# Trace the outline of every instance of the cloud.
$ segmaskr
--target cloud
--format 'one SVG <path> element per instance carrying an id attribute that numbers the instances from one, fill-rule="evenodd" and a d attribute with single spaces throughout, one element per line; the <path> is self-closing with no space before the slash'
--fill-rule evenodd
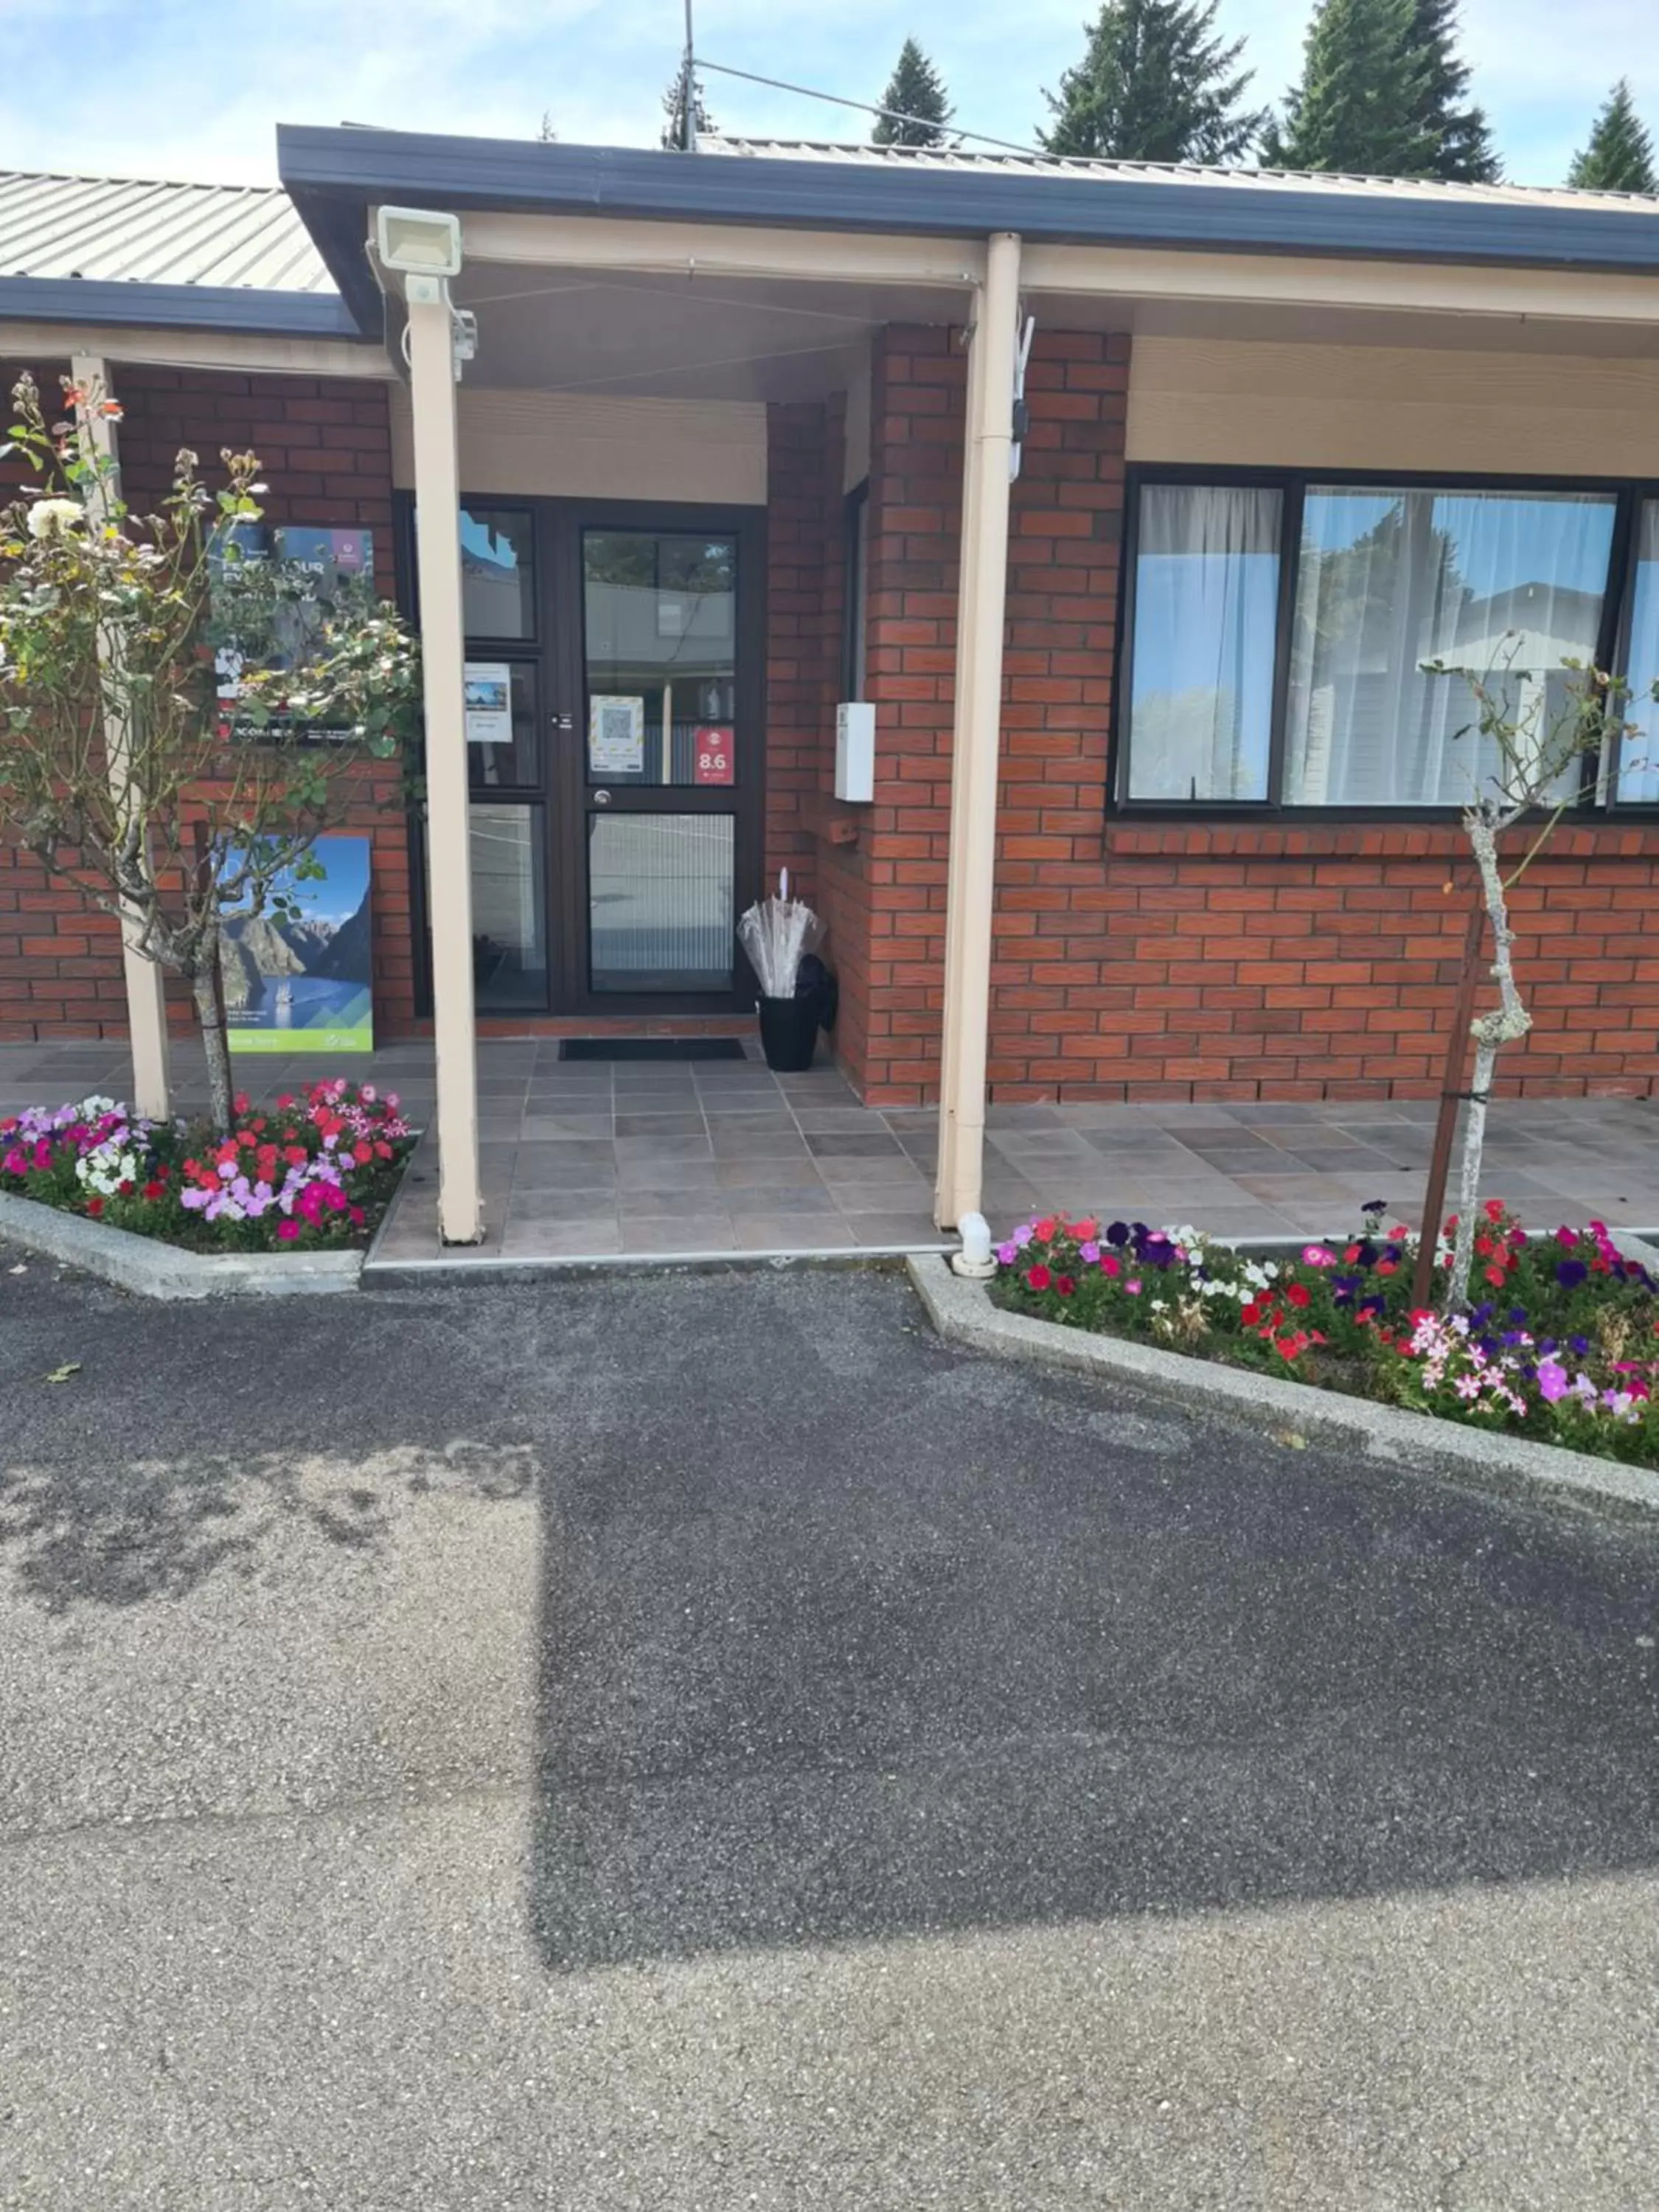
<path id="1" fill-rule="evenodd" d="M 256 181 L 273 179 L 276 121 L 350 122 L 473 135 L 532 137 L 545 111 L 562 139 L 653 145 L 684 33 L 679 0 L 544 0 L 533 11 L 514 0 L 294 0 L 276 8 L 247 0 L 160 0 L 139 12 L 122 0 L 83 0 L 77 10 L 75 101 L 33 102 L 25 88 L 0 90 L 0 143 L 15 166 Z M 1045 112 L 1041 94 L 1081 52 L 1091 0 L 1027 0 L 1012 40 L 1007 6 L 915 0 L 901 19 L 884 0 L 852 0 L 828 11 L 816 0 L 698 0 L 698 48 L 712 59 L 869 101 L 878 99 L 905 31 L 914 31 L 945 75 L 960 123 L 1015 143 L 1030 143 Z M 1512 176 L 1558 182 L 1616 73 L 1629 73 L 1638 102 L 1659 130 L 1659 42 L 1650 37 L 1653 0 L 1577 0 L 1566 34 L 1559 0 L 1464 0 L 1464 47 Z M 758 135 L 861 137 L 868 125 L 856 112 L 708 74 L 708 102 L 723 127 Z M 1279 100 L 1297 70 L 1308 9 L 1280 0 L 1223 0 L 1219 29 L 1246 40 L 1256 99 Z M 0 23 L 11 51 L 58 31 L 62 0 L 0 0 Z"/>

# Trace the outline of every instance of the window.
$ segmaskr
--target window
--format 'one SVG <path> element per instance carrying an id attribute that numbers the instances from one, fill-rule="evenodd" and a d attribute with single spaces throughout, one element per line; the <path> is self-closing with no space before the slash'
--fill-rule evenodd
<path id="1" fill-rule="evenodd" d="M 1571 709 L 1577 684 L 1566 661 L 1595 665 L 1610 656 L 1625 574 L 1619 489 L 1338 480 L 1285 471 L 1207 481 L 1146 474 L 1135 495 L 1117 788 L 1124 801 L 1325 808 L 1455 808 L 1492 772 L 1497 748 L 1474 731 L 1476 711 L 1468 684 L 1421 670 L 1427 660 L 1479 671 L 1507 694 L 1512 714 L 1542 738 Z M 1644 723 L 1644 740 L 1628 742 L 1616 778 L 1604 764 L 1603 795 L 1659 805 L 1659 712 L 1646 696 L 1659 664 L 1659 495 L 1638 505 L 1620 667 L 1632 683 L 1632 720 Z M 1576 761 L 1562 777 L 1562 796 L 1578 796 L 1582 770 Z"/>
<path id="2" fill-rule="evenodd" d="M 1595 661 L 1613 540 L 1613 495 L 1358 489 L 1310 484 L 1305 493 L 1290 664 L 1284 797 L 1287 805 L 1461 805 L 1497 768 L 1497 745 L 1470 730 L 1475 708 L 1466 682 L 1419 672 L 1422 661 L 1440 660 L 1496 677 L 1520 730 L 1544 735 L 1571 703 L 1565 658 Z"/>
<path id="3" fill-rule="evenodd" d="M 846 559 L 842 650 L 842 699 L 845 702 L 862 701 L 866 697 L 866 615 L 869 506 L 867 482 L 848 494 L 845 504 Z"/>
<path id="4" fill-rule="evenodd" d="M 1659 499 L 1644 501 L 1638 520 L 1628 642 L 1620 667 L 1632 688 L 1622 711 L 1635 730 L 1622 741 L 1617 769 L 1616 798 L 1625 803 L 1659 803 L 1659 707 L 1651 696 L 1654 681 L 1659 675 Z"/>
<path id="5" fill-rule="evenodd" d="M 1134 601 L 1128 796 L 1134 799 L 1261 800 L 1267 796 L 1282 495 L 1276 488 L 1151 485 L 1141 495 Z"/>

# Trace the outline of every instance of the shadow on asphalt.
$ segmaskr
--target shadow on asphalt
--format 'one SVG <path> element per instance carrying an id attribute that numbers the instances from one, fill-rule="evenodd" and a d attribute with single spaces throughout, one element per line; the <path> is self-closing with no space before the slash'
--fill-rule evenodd
<path id="1" fill-rule="evenodd" d="M 412 1493 L 435 1486 L 541 1503 L 541 1615 L 507 1628 L 540 1640 L 527 1910 L 550 1969 L 702 1953 L 1649 1867 L 1659 1840 L 1653 1754 L 1659 1534 L 1644 1526 L 1570 1519 L 1211 1425 L 1176 1407 L 947 1351 L 928 1335 L 903 1281 L 890 1274 L 733 1272 L 178 1311 L 30 1274 L 0 1274 L 0 1559 L 32 1601 L 52 1609 L 189 1600 L 209 1582 L 271 1574 L 273 1590 L 296 1589 L 293 1530 L 374 1556 Z M 60 1389 L 43 1380 L 64 1359 L 83 1364 Z M 469 1603 L 504 1602 L 483 1578 Z"/>
<path id="2" fill-rule="evenodd" d="M 1085 1384 L 956 1357 L 913 1332 L 898 1290 L 748 1291 L 732 1331 L 697 1346 L 642 1313 L 635 1340 L 645 1370 L 679 1355 L 686 1395 L 633 1388 L 628 1422 L 549 1498 L 533 1908 L 545 1959 L 555 1970 L 744 1947 L 795 1945 L 1545 1877 L 1650 1865 L 1659 1841 L 1652 1765 L 1656 1538 L 1645 1531 L 1566 1520 L 1189 1421 L 1149 1401 L 1130 1407 Z M 844 1303 L 829 1340 L 813 1319 L 834 1294 Z"/>

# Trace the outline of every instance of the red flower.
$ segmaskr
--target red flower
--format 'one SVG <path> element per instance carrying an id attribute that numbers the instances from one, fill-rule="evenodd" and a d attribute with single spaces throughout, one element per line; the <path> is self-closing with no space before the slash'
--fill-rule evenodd
<path id="1" fill-rule="evenodd" d="M 122 1179 L 118 1185 L 118 1194 L 125 1197 L 132 1195 L 135 1188 L 133 1182 L 129 1179 Z"/>
<path id="2" fill-rule="evenodd" d="M 1254 1328 L 1262 1318 L 1262 1308 L 1253 1300 L 1241 1309 L 1241 1318 L 1245 1326 Z M 1656 1324 L 1656 1334 L 1659 1334 L 1659 1324 Z"/>
<path id="3" fill-rule="evenodd" d="M 1398 1270 L 1398 1262 L 1384 1259 L 1377 1264 L 1376 1272 L 1381 1276 L 1390 1276 Z"/>
<path id="4" fill-rule="evenodd" d="M 367 1165 L 374 1156 L 370 1146 L 366 1142 L 360 1140 L 352 1149 L 351 1157 L 358 1165 Z"/>
<path id="5" fill-rule="evenodd" d="M 1484 1270 L 1485 1279 L 1493 1287 L 1501 1288 L 1505 1281 L 1505 1269 L 1500 1266 L 1492 1266 Z"/>
<path id="6" fill-rule="evenodd" d="M 161 1180 L 153 1179 L 144 1184 L 142 1194 L 146 1200 L 154 1201 L 162 1198 L 166 1194 L 165 1184 Z"/>
<path id="7" fill-rule="evenodd" d="M 1343 1256 L 1346 1263 L 1352 1264 L 1357 1261 L 1359 1256 L 1359 1248 L 1358 1244 L 1350 1244 L 1345 1250 Z"/>
<path id="8" fill-rule="evenodd" d="M 102 1198 L 95 1196 L 88 1199 L 86 1202 L 85 1210 L 88 1215 L 95 1218 L 100 1215 L 104 1210 L 104 1201 Z"/>
<path id="9" fill-rule="evenodd" d="M 1502 1219 L 1504 1209 L 1503 1202 L 1496 1199 L 1491 1199 L 1486 1201 L 1484 1209 L 1488 1220 L 1495 1224 Z"/>
<path id="10" fill-rule="evenodd" d="M 277 1111 L 285 1112 L 295 1104 L 293 1094 L 283 1094 L 278 1096 L 275 1103 Z"/>
<path id="11" fill-rule="evenodd" d="M 233 1105 L 234 1112 L 240 1115 L 248 1112 L 252 1102 L 246 1092 L 238 1092 L 234 1096 Z"/>
<path id="12" fill-rule="evenodd" d="M 1299 1282 L 1292 1282 L 1287 1286 L 1285 1295 L 1290 1304 L 1299 1309 L 1305 1309 L 1310 1302 L 1310 1294 L 1306 1285 Z"/>
<path id="13" fill-rule="evenodd" d="M 1076 1285 L 1074 1279 L 1069 1276 L 1063 1274 L 1055 1279 L 1054 1288 L 1060 1297 L 1070 1297 L 1075 1292 Z"/>
<path id="14" fill-rule="evenodd" d="M 1026 1279 L 1028 1287 L 1034 1291 L 1042 1291 L 1049 1289 L 1052 1280 L 1051 1272 L 1047 1266 L 1038 1263 L 1032 1266 L 1028 1271 Z"/>
<path id="15" fill-rule="evenodd" d="M 1488 1237 L 1483 1235 L 1477 1237 L 1474 1242 L 1474 1251 L 1481 1256 L 1490 1256 L 1496 1249 L 1492 1240 Z"/>
<path id="16" fill-rule="evenodd" d="M 284 1148 L 283 1157 L 290 1165 L 300 1166 L 305 1164 L 309 1156 L 304 1147 L 297 1144 L 290 1144 Z"/>
<path id="17" fill-rule="evenodd" d="M 1033 1235 L 1038 1241 L 1049 1242 L 1054 1238 L 1058 1225 L 1054 1218 L 1049 1217 L 1038 1221 L 1033 1224 Z"/>

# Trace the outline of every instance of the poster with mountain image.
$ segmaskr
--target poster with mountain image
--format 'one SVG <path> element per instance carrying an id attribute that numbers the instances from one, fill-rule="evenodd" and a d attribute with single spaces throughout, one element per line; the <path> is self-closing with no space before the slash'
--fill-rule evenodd
<path id="1" fill-rule="evenodd" d="M 323 875 L 301 878 L 288 869 L 272 881 L 276 910 L 269 901 L 261 914 L 231 911 L 223 918 L 222 963 L 231 1047 L 237 1053 L 368 1052 L 373 1048 L 370 840 L 364 836 L 319 837 L 312 851 Z M 240 851 L 228 854 L 228 873 L 240 866 Z"/>

